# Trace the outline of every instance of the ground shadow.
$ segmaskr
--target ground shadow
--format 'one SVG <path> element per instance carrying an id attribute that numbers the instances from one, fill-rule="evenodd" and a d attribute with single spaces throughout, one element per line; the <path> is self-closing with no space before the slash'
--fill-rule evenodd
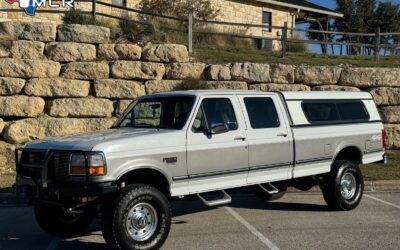
<path id="1" fill-rule="evenodd" d="M 23 249 L 28 245 L 31 247 L 28 249 L 41 249 L 51 241 L 53 237 L 40 230 L 35 221 L 32 210 L 30 208 L 20 219 L 31 226 L 27 228 L 21 224 L 18 226 L 11 226 L 15 219 L 11 214 L 0 219 L 3 228 L 0 231 L 0 249 L 10 250 L 13 249 Z M 330 211 L 326 205 L 305 203 L 276 201 L 270 202 L 266 202 L 259 199 L 250 192 L 240 191 L 234 190 L 231 194 L 234 201 L 227 206 L 234 208 L 268 211 L 268 210 L 312 212 L 326 212 Z M 64 240 L 58 245 L 57 250 L 70 249 L 84 249 L 89 250 L 94 249 L 99 250 L 108 249 L 102 238 L 99 216 L 86 233 L 78 238 L 68 239 Z M 186 200 L 175 201 L 171 203 L 172 213 L 172 224 L 176 225 L 188 223 L 183 216 L 210 211 L 219 208 L 212 208 L 205 206 L 201 201 L 190 199 Z M 19 213 L 12 208 L 8 207 L 5 211 L 9 211 L 16 215 Z M 85 236 L 91 236 L 89 242 Z M 94 237 L 97 242 L 92 241 Z M 6 228 L 8 224 L 10 229 Z M 20 237 L 18 238 L 10 238 L 12 237 Z"/>

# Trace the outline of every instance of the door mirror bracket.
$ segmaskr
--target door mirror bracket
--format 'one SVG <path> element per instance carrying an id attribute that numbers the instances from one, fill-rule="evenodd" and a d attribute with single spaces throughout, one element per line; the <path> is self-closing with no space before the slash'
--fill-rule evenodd
<path id="1" fill-rule="evenodd" d="M 211 129 L 211 130 L 210 134 L 213 135 L 217 134 L 221 134 L 229 132 L 229 128 L 227 124 L 223 123 L 220 123 L 216 124 L 212 124 Z"/>

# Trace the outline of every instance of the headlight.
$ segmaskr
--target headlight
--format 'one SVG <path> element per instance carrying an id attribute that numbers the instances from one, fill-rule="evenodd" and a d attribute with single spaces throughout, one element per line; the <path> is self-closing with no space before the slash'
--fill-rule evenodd
<path id="1" fill-rule="evenodd" d="M 104 155 L 101 153 L 85 153 L 87 154 L 79 153 L 73 153 L 75 154 L 71 154 L 70 163 L 70 169 L 69 171 L 70 175 L 77 175 L 82 176 L 86 175 L 86 162 L 87 160 L 88 168 L 88 172 L 89 176 L 96 176 L 105 175 L 106 173 L 106 164 Z"/>

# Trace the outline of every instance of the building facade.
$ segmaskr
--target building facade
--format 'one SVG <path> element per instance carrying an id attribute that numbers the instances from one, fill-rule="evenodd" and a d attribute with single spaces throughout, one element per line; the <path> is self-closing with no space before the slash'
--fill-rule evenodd
<path id="1" fill-rule="evenodd" d="M 261 46 L 273 50 L 280 50 L 280 42 L 276 40 L 274 41 L 260 39 L 263 38 L 281 38 L 282 32 L 282 28 L 267 27 L 272 26 L 283 27 L 286 22 L 289 28 L 293 28 L 298 23 L 320 20 L 328 18 L 340 18 L 344 16 L 339 13 L 321 6 L 313 4 L 304 0 L 211 0 L 214 8 L 220 12 L 217 17 L 217 21 L 248 24 L 265 25 L 265 27 L 248 27 L 220 25 L 213 25 L 214 28 L 226 32 L 255 36 L 261 38 L 257 40 L 262 42 Z M 14 20 L 30 22 L 50 22 L 58 24 L 62 23 L 62 14 L 36 12 L 35 16 L 29 16 L 22 12 L 6 11 L 0 11 L 0 21 L 9 21 Z M 96 4 L 96 12 L 114 16 L 135 18 L 138 15 L 123 11 L 117 8 Z M 140 9 L 140 4 L 141 0 L 102 0 L 100 1 L 115 5 L 136 9 Z M 76 0 L 74 4 L 74 8 L 85 11 L 91 12 L 93 3 L 89 2 L 82 2 Z M 18 9 L 18 3 L 10 4 L 5 1 L 0 1 L 0 6 L 2 10 L 7 9 Z"/>

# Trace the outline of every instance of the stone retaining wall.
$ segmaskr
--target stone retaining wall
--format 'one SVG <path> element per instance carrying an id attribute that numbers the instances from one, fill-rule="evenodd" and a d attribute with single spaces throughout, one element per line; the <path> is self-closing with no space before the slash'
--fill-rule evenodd
<path id="1" fill-rule="evenodd" d="M 209 65 L 195 61 L 189 57 L 185 46 L 172 44 L 139 46 L 135 44 L 109 44 L 110 31 L 102 27 L 74 25 L 56 26 L 51 24 L 2 22 L 0 26 L 0 173 L 13 172 L 13 149 L 35 139 L 109 128 L 118 116 L 132 100 L 142 95 L 185 88 L 192 82 L 201 83 L 201 88 L 275 91 L 279 90 L 320 91 L 330 90 L 349 91 L 370 91 L 380 108 L 387 132 L 388 149 L 400 149 L 400 69 L 360 68 L 325 66 L 299 66 L 272 64 L 246 63 L 236 63 L 220 65 Z M 197 78 L 203 81 L 190 81 Z"/>

